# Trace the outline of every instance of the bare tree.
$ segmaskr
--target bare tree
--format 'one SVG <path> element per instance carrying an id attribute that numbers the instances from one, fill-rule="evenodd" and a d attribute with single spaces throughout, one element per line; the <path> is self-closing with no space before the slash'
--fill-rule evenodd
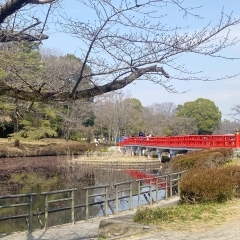
<path id="1" fill-rule="evenodd" d="M 144 116 L 143 116 L 147 132 L 151 132 L 151 131 L 156 135 L 164 135 L 166 126 L 169 124 L 170 119 L 174 117 L 176 107 L 174 103 L 170 102 L 166 102 L 162 103 L 155 103 L 147 107 L 146 108 Z"/>
<path id="2" fill-rule="evenodd" d="M 62 56 L 54 51 L 53 49 L 47 49 L 41 48 L 41 52 L 42 60 L 45 66 L 45 83 L 48 83 L 49 88 L 57 90 L 60 92 L 68 90 L 69 92 L 74 85 L 79 74 L 79 69 L 81 69 L 82 63 L 77 57 L 71 54 L 65 55 L 67 56 Z M 56 112 L 63 120 L 62 127 L 63 138 L 67 141 L 69 140 L 73 131 L 78 132 L 81 128 L 81 132 L 84 128 L 82 125 L 84 120 L 90 116 L 93 111 L 93 99 L 81 99 L 77 100 L 71 100 L 59 102 L 55 104 Z M 91 83 L 91 79 L 87 77 L 81 85 L 81 88 L 84 89 L 88 88 Z M 90 72 L 90 68 L 86 67 L 86 71 Z M 41 81 L 39 84 L 40 85 L 44 84 Z"/>
<path id="3" fill-rule="evenodd" d="M 139 101 L 135 99 L 132 99 L 128 93 L 124 93 L 119 91 L 120 92 L 114 92 L 107 94 L 103 95 L 102 99 L 96 99 L 96 106 L 95 113 L 96 119 L 95 124 L 100 130 L 102 136 L 103 134 L 103 128 L 106 132 L 104 133 L 109 137 L 109 141 L 120 137 L 123 135 L 133 135 L 139 132 L 139 126 L 141 123 L 142 109 L 139 109 Z"/>
<path id="4" fill-rule="evenodd" d="M 34 5 L 51 4 L 48 11 L 46 19 L 49 15 L 53 2 L 58 2 L 54 0 L 5 0 L 7 1 L 2 0 L 0 3 L 0 26 L 1 24 L 0 33 L 0 42 L 24 41 L 39 41 L 44 40 L 48 38 L 48 36 L 43 34 L 44 29 L 46 25 L 46 21 L 44 23 L 34 16 L 35 11 L 31 11 L 33 6 Z"/>
<path id="5" fill-rule="evenodd" d="M 55 112 L 63 119 L 62 127 L 62 131 L 64 139 L 67 141 L 69 140 L 73 131 L 77 132 L 83 129 L 83 121 L 87 119 L 91 113 L 93 109 L 90 102 L 85 100 L 75 100 L 77 101 L 65 102 L 63 107 L 64 108 L 62 108 Z"/>
<path id="6" fill-rule="evenodd" d="M 236 104 L 230 109 L 232 112 L 232 113 L 228 115 L 231 116 L 234 120 L 235 121 L 231 121 L 224 119 L 224 121 L 222 121 L 221 125 L 218 130 L 218 132 L 223 133 L 235 133 L 237 128 L 239 131 L 240 127 L 240 104 Z"/>
<path id="7" fill-rule="evenodd" d="M 238 104 L 234 105 L 231 109 L 232 113 L 230 114 L 235 120 L 240 121 L 240 104 Z"/>
<path id="8" fill-rule="evenodd" d="M 234 134 L 236 133 L 236 129 L 240 130 L 240 124 L 239 119 L 235 119 L 234 121 L 229 121 L 231 120 L 224 119 L 221 123 L 219 127 L 214 132 L 214 134 Z"/>
<path id="9" fill-rule="evenodd" d="M 171 8 L 179 8 L 184 15 L 195 16 L 192 12 L 193 8 L 186 8 L 183 0 L 134 0 L 127 1 L 121 0 L 117 1 L 101 0 L 80 0 L 81 7 L 80 12 L 87 8 L 91 13 L 91 20 L 75 20 L 62 14 L 61 30 L 78 38 L 82 51 L 80 57 L 82 61 L 77 80 L 71 88 L 60 91 L 52 88 L 44 82 L 41 88 L 36 89 L 31 87 L 22 89 L 8 84 L 5 77 L 0 78 L 0 95 L 3 95 L 29 101 L 60 101 L 89 98 L 120 89 L 137 80 L 147 80 L 159 84 L 169 92 L 177 91 L 171 84 L 171 79 L 186 80 L 209 80 L 209 78 L 199 76 L 200 73 L 193 73 L 185 68 L 184 63 L 179 65 L 176 59 L 184 53 L 190 53 L 212 57 L 228 58 L 220 54 L 222 50 L 237 43 L 236 39 L 232 40 L 228 39 L 228 33 L 223 36 L 222 32 L 240 23 L 240 19 L 234 19 L 222 11 L 219 23 L 211 28 L 210 24 L 195 32 L 183 31 L 182 26 L 170 27 L 162 22 L 167 13 L 171 15 Z M 43 34 L 47 24 L 47 18 L 51 14 L 52 8 L 59 1 L 49 0 L 5 0 L 0 6 L 0 41 L 3 42 L 24 40 L 29 41 L 41 41 L 48 37 Z M 41 4 L 49 4 L 49 10 L 40 25 L 40 20 L 34 18 L 32 7 Z M 92 78 L 92 84 L 87 88 L 80 88 L 86 78 Z M 28 19 L 24 18 L 24 13 L 31 13 Z M 91 72 L 86 71 L 87 66 L 91 68 Z"/>
<path id="10" fill-rule="evenodd" d="M 59 54 L 54 54 L 54 50 L 52 49 L 46 51 L 46 49 L 41 49 L 42 59 L 45 68 L 43 80 L 37 84 L 41 86 L 47 84 L 49 89 L 54 90 L 59 92 L 70 91 L 74 86 L 76 82 L 82 66 L 82 62 L 75 55 L 69 54 L 65 56 L 57 55 Z M 92 81 L 91 77 L 84 78 L 84 79 L 79 87 L 81 90 L 92 87 Z M 85 70 L 84 74 L 90 75 L 91 69 L 87 66 L 85 66 Z"/>
<path id="11" fill-rule="evenodd" d="M 185 117 L 180 117 L 176 116 L 176 109 L 177 109 L 176 105 L 172 102 L 165 102 L 163 103 L 155 103 L 145 108 L 145 112 L 144 116 L 145 124 L 147 131 L 150 132 L 152 131 L 155 135 L 179 135 L 194 134 L 197 132 L 197 128 L 196 123 L 193 119 Z"/>
<path id="12" fill-rule="evenodd" d="M 124 94 L 113 92 L 103 96 L 102 99 L 97 99 L 96 102 L 97 100 L 95 111 L 96 119 L 96 123 L 101 130 L 104 128 L 107 132 L 109 142 L 118 137 L 119 137 L 121 129 L 123 128 L 124 124 L 126 124 L 128 119 L 127 114 L 126 115 L 127 108 L 126 104 L 123 104 L 123 101 L 125 98 Z"/>
<path id="13" fill-rule="evenodd" d="M 196 122 L 194 119 L 185 117 L 172 116 L 172 117 L 165 127 L 164 132 L 167 135 L 180 135 L 197 134 L 198 132 L 198 130 Z"/>

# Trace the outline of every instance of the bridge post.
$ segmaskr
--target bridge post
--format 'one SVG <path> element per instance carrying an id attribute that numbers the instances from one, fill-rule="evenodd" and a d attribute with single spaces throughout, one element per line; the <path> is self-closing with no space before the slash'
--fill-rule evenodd
<path id="1" fill-rule="evenodd" d="M 138 149 L 134 146 L 132 146 L 131 149 L 131 155 L 134 156 L 136 155 L 136 149 Z"/>
<path id="2" fill-rule="evenodd" d="M 161 163 L 162 157 L 161 159 L 162 156 L 161 155 L 164 150 L 160 149 L 157 148 L 156 150 L 158 155 L 158 159 Z"/>
<path id="3" fill-rule="evenodd" d="M 170 159 L 174 158 L 176 155 L 178 151 L 174 150 L 171 150 L 170 148 Z"/>
<path id="4" fill-rule="evenodd" d="M 138 150 L 139 156 L 142 156 L 143 151 L 142 153 L 143 150 L 142 147 L 138 147 Z"/>
<path id="5" fill-rule="evenodd" d="M 126 151 L 127 155 L 132 155 L 132 151 L 131 147 L 127 146 L 129 147 L 126 147 Z"/>
<path id="6" fill-rule="evenodd" d="M 125 155 L 127 151 L 126 147 L 121 147 L 120 150 L 121 154 L 124 155 Z"/>
<path id="7" fill-rule="evenodd" d="M 151 149 L 150 148 L 146 148 L 147 156 L 149 158 L 151 158 Z"/>

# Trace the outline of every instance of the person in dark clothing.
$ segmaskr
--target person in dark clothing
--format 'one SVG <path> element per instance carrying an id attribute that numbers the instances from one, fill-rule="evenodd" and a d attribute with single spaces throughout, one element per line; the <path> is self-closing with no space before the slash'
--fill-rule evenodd
<path id="1" fill-rule="evenodd" d="M 141 130 L 139 133 L 139 136 L 144 137 L 145 135 Z"/>

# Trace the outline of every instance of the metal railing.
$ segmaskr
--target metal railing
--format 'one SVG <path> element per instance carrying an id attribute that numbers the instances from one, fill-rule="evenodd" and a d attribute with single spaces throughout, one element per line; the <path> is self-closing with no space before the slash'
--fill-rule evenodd
<path id="1" fill-rule="evenodd" d="M 180 191 L 180 184 L 179 180 L 181 179 L 181 174 L 179 173 L 173 173 L 168 175 L 169 179 L 169 181 L 170 187 L 169 185 L 170 197 L 174 196 L 173 195 L 173 189 L 174 191 L 179 193 Z"/>
<path id="2" fill-rule="evenodd" d="M 31 232 L 32 230 L 32 216 L 36 216 L 38 219 L 41 227 L 43 227 L 42 223 L 40 219 L 40 215 L 45 215 L 45 229 L 48 229 L 49 213 L 52 213 L 67 210 L 71 210 L 71 220 L 73 225 L 75 222 L 75 214 L 74 216 L 75 209 L 85 207 L 85 218 L 89 220 L 89 207 L 95 205 L 100 204 L 106 218 L 108 215 L 108 207 L 111 209 L 113 214 L 118 214 L 119 210 L 118 203 L 119 199 L 129 198 L 130 206 L 130 210 L 134 209 L 133 208 L 133 197 L 137 196 L 137 207 L 141 205 L 140 199 L 142 194 L 148 203 L 149 204 L 153 204 L 153 194 L 155 190 L 155 201 L 159 201 L 159 190 L 165 190 L 165 200 L 173 196 L 173 190 L 175 193 L 175 195 L 180 195 L 180 180 L 182 176 L 186 171 L 182 172 L 174 173 L 168 175 L 160 176 L 155 176 L 151 178 L 144 178 L 136 180 L 137 184 L 137 193 L 133 195 L 133 187 L 132 185 L 133 181 L 129 181 L 112 184 L 115 189 L 115 198 L 108 198 L 108 189 L 111 185 L 94 186 L 82 188 L 86 191 L 85 204 L 75 205 L 75 193 L 78 189 L 76 188 L 47 192 L 43 192 L 39 195 L 45 196 L 45 211 L 37 212 L 33 213 L 32 208 L 32 204 L 33 196 L 36 196 L 36 193 L 23 194 L 3 196 L 0 196 L 0 200 L 2 199 L 6 199 L 24 197 L 29 197 L 29 201 L 26 203 L 15 204 L 9 205 L 0 205 L 0 210 L 3 208 L 25 206 L 29 206 L 29 214 L 25 214 L 5 217 L 0 218 L 0 222 L 1 221 L 18 218 L 28 218 L 28 231 Z M 55 209 L 50 209 L 49 204 L 63 201 L 71 201 L 71 206 L 64 207 Z M 49 200 L 49 195 L 60 194 L 62 193 L 71 193 L 71 197 Z M 94 190 L 97 189 L 105 189 L 101 192 L 96 194 L 89 194 L 89 190 Z M 92 202 L 91 199 L 97 196 L 103 196 L 103 199 L 100 201 L 96 201 Z M 115 201 L 115 206 L 116 212 L 114 213 L 113 209 L 110 207 L 109 202 L 112 202 Z M 119 192 L 129 192 L 129 195 L 119 196 Z M 119 187 L 126 185 L 130 185 L 124 189 L 119 189 Z M 148 190 L 141 191 L 144 188 L 148 188 Z M 155 189 L 152 188 L 155 186 Z"/>
<path id="3" fill-rule="evenodd" d="M 147 200 L 147 198 L 145 194 L 148 193 L 149 193 L 149 200 L 148 202 L 151 206 L 153 202 L 152 197 L 152 183 L 151 185 L 153 178 L 144 178 L 142 179 L 138 179 L 136 180 L 138 184 L 138 206 L 140 206 L 140 195 L 143 194 L 144 194 L 145 199 Z M 147 187 L 150 189 L 146 191 L 141 191 L 142 188 L 146 188 Z M 149 182 L 149 184 L 147 185 L 143 185 L 143 182 Z"/>
<path id="4" fill-rule="evenodd" d="M 133 208 L 132 200 L 133 196 L 132 191 L 132 182 L 134 181 L 124 181 L 126 182 L 122 182 L 114 184 L 113 185 L 115 189 L 115 202 L 116 214 L 118 214 L 119 210 L 118 199 L 119 201 L 119 193 L 122 192 L 129 191 L 129 195 L 130 201 L 129 199 L 130 205 L 130 210 L 134 209 Z M 128 184 L 129 184 L 129 188 L 121 189 L 119 191 L 119 186 L 127 185 Z"/>
<path id="5" fill-rule="evenodd" d="M 28 226 L 28 231 L 31 232 L 32 232 L 32 216 L 33 218 L 32 203 L 33 197 L 34 195 L 35 197 L 36 193 L 30 193 L 26 194 L 20 194 L 14 195 L 0 196 L 0 200 L 5 199 L 20 198 L 24 198 L 28 197 L 28 202 L 20 203 L 16 204 L 4 205 L 0 205 L 0 209 L 7 208 L 17 207 L 28 206 L 29 208 L 29 213 L 27 214 L 16 215 L 12 216 L 4 217 L 0 218 L 0 222 L 1 221 L 12 219 L 25 218 Z"/>
<path id="6" fill-rule="evenodd" d="M 77 188 L 72 188 L 74 189 L 61 190 L 48 192 L 44 192 L 40 194 L 45 196 L 45 230 L 47 230 L 48 226 L 48 219 L 49 207 L 49 203 L 53 203 L 58 202 L 71 200 L 71 217 L 72 223 L 73 225 L 75 221 L 74 218 L 74 191 L 77 191 Z M 71 197 L 58 199 L 52 200 L 48 200 L 48 196 L 51 195 L 62 193 L 66 193 L 64 192 L 71 193 Z M 55 213 L 57 210 L 59 209 L 55 209 Z"/>
<path id="7" fill-rule="evenodd" d="M 101 185 L 103 186 L 98 186 L 86 187 L 82 189 L 85 190 L 86 190 L 86 219 L 89 219 L 89 198 L 99 196 L 104 196 L 105 198 L 105 202 L 104 200 L 105 205 L 104 209 L 105 215 L 107 218 L 108 200 L 107 196 L 108 190 L 107 188 L 111 186 L 109 185 Z M 92 189 L 100 189 L 103 188 L 106 190 L 102 193 L 101 193 L 89 195 L 89 190 Z"/>
<path id="8" fill-rule="evenodd" d="M 164 189 L 165 191 L 165 200 L 169 199 L 168 198 L 168 175 L 162 175 L 164 176 L 155 177 L 155 182 L 156 180 L 155 184 L 156 194 L 156 203 L 158 200 L 158 190 L 160 189 Z"/>

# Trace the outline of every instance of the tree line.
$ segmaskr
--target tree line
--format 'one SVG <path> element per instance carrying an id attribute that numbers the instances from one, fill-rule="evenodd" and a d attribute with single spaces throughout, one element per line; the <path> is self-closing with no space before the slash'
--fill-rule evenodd
<path id="1" fill-rule="evenodd" d="M 0 137 L 12 136 L 18 139 L 34 140 L 44 138 L 64 138 L 67 142 L 68 140 L 85 141 L 91 141 L 95 138 L 104 139 L 106 143 L 115 141 L 123 136 L 137 136 L 141 130 L 146 135 L 151 133 L 155 136 L 187 135 L 192 134 L 220 134 L 235 133 L 236 128 L 240 127 L 239 121 L 221 120 L 222 115 L 215 103 L 208 99 L 200 98 L 191 102 L 187 102 L 182 105 L 176 105 L 172 102 L 154 103 L 149 106 L 143 106 L 140 100 L 131 97 L 130 93 L 126 93 L 122 91 L 116 91 L 101 96 L 85 100 L 78 100 L 59 103 L 35 103 L 32 105 L 23 101 L 12 101 L 8 98 L 1 98 L 0 105 L 1 118 L 0 119 Z M 71 61 L 73 56 L 65 56 L 58 59 L 61 63 Z"/>

